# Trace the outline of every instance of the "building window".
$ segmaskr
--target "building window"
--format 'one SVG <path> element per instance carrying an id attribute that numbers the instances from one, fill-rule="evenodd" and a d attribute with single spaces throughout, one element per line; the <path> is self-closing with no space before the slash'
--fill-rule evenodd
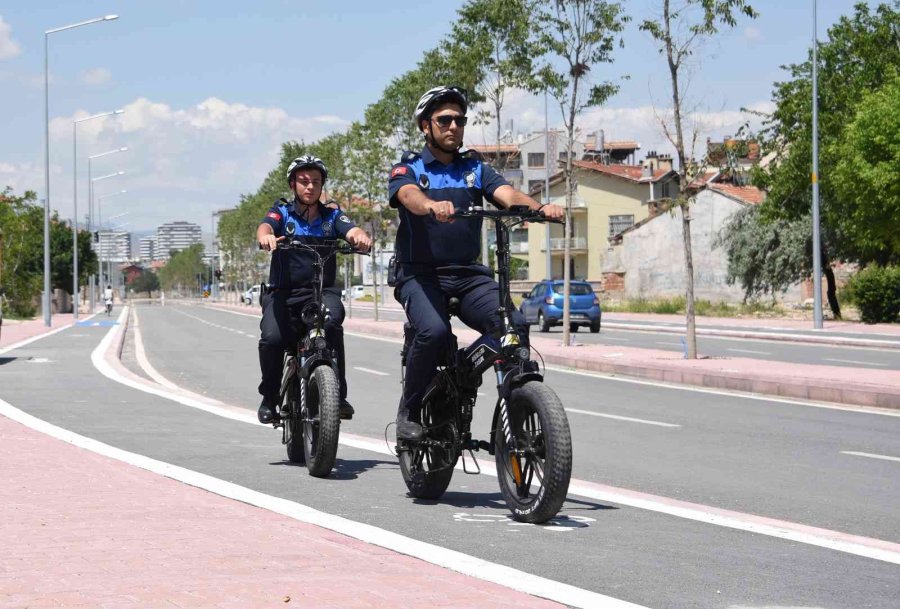
<path id="1" fill-rule="evenodd" d="M 528 153 L 527 160 L 528 167 L 532 168 L 545 166 L 545 157 L 544 153 Z"/>
<path id="2" fill-rule="evenodd" d="M 520 156 L 518 153 L 511 155 L 507 158 L 506 163 L 506 169 L 519 169 L 521 164 L 520 161 Z"/>
<path id="3" fill-rule="evenodd" d="M 533 191 L 535 187 L 544 184 L 544 180 L 538 179 L 540 180 L 529 180 L 528 183 L 528 191 L 529 193 Z"/>
<path id="4" fill-rule="evenodd" d="M 557 160 L 565 162 L 567 158 L 567 154 L 566 151 L 559 152 Z"/>
<path id="5" fill-rule="evenodd" d="M 620 233 L 634 224 L 634 215 L 611 215 L 609 218 L 609 236 L 611 237 Z"/>

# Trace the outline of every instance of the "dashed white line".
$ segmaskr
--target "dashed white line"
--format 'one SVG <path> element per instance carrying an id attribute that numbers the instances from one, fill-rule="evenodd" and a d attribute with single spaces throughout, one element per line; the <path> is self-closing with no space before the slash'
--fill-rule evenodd
<path id="1" fill-rule="evenodd" d="M 355 365 L 354 369 L 364 372 L 381 376 L 388 376 L 391 374 L 388 373 L 363 367 L 356 367 Z"/>
<path id="2" fill-rule="evenodd" d="M 823 358 L 823 361 L 829 361 L 834 362 L 856 364 L 869 366 L 886 367 L 887 364 L 854 360 L 843 359 L 833 358 Z"/>
<path id="3" fill-rule="evenodd" d="M 847 451 L 841 451 L 841 454 L 870 458 L 875 459 L 893 461 L 900 462 L 900 457 L 895 457 L 875 454 L 863 452 Z"/>
<path id="4" fill-rule="evenodd" d="M 771 355 L 771 353 L 769 352 L 753 350 L 741 349 L 733 348 L 729 348 L 726 350 L 733 352 L 744 353 L 764 355 Z"/>
<path id="5" fill-rule="evenodd" d="M 570 412 L 587 415 L 624 421 L 644 424 L 672 428 L 679 428 L 682 426 L 678 424 L 673 424 L 656 421 L 642 419 L 609 414 L 571 408 L 565 408 L 566 412 Z"/>
<path id="6" fill-rule="evenodd" d="M 682 347 L 681 343 L 667 342 L 656 341 L 655 344 L 659 345 L 670 346 L 675 346 Z"/>

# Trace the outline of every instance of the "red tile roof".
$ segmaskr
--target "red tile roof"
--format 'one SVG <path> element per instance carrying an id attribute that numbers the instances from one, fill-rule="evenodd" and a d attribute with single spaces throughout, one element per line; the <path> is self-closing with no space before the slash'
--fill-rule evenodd
<path id="1" fill-rule="evenodd" d="M 573 164 L 577 167 L 626 179 L 636 182 L 655 182 L 672 172 L 672 170 L 666 169 L 658 169 L 653 173 L 651 177 L 643 177 L 643 169 L 641 166 L 618 164 L 612 164 L 608 165 L 587 161 L 574 161 Z"/>
<path id="2" fill-rule="evenodd" d="M 740 186 L 732 184 L 722 183 L 712 183 L 707 186 L 712 190 L 742 202 L 754 205 L 760 204 L 765 198 L 765 192 L 754 186 Z"/>

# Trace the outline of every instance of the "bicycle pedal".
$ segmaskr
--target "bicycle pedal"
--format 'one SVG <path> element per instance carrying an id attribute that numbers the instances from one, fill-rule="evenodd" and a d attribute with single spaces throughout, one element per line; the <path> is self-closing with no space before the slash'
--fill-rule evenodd
<path id="1" fill-rule="evenodd" d="M 462 451 L 461 455 L 464 473 L 474 475 L 480 474 L 481 470 L 473 451 L 470 449 L 466 449 Z M 465 456 L 465 454 L 467 451 L 475 467 L 475 471 L 470 471 L 468 468 L 467 463 Z"/>

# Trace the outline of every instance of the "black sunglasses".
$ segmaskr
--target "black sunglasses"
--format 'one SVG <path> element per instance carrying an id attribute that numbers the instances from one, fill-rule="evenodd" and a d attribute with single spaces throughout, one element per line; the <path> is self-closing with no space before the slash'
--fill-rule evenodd
<path id="1" fill-rule="evenodd" d="M 457 126 L 462 127 L 466 126 L 468 120 L 467 116 L 446 115 L 442 115 L 440 116 L 434 117 L 435 122 L 437 122 L 441 127 L 445 128 L 449 127 L 452 122 L 455 122 Z"/>

